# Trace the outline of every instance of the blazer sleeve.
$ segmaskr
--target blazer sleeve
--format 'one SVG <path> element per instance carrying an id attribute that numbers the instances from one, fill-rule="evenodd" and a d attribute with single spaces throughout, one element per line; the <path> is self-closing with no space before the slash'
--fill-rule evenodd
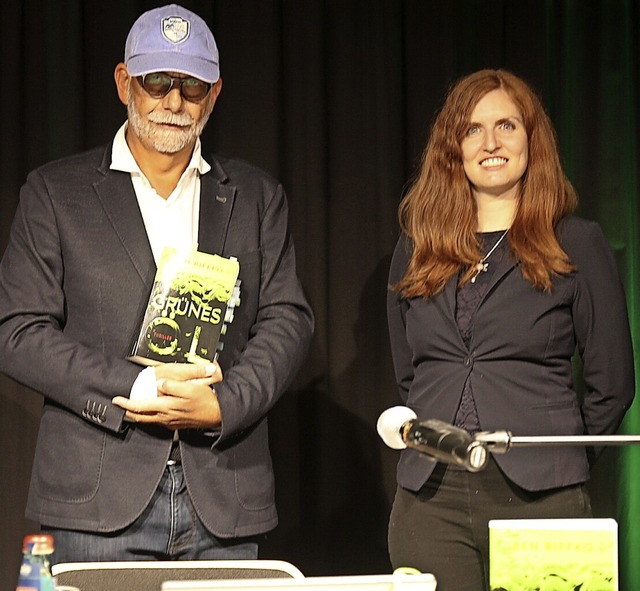
<path id="1" fill-rule="evenodd" d="M 128 362 L 81 343 L 65 334 L 67 310 L 64 287 L 66 270 L 61 237 L 58 231 L 55 209 L 48 194 L 46 180 L 36 171 L 30 174 L 23 188 L 11 230 L 8 244 L 0 264 L 0 370 L 19 382 L 40 393 L 47 399 L 104 428 L 116 431 L 121 430 L 124 412 L 110 403 L 114 395 L 127 395 L 140 369 Z"/>
<path id="2" fill-rule="evenodd" d="M 267 183 L 268 193 L 258 229 L 260 261 L 253 274 L 260 274 L 254 281 L 260 287 L 255 318 L 245 319 L 250 326 L 246 343 L 224 371 L 224 381 L 214 386 L 221 411 L 222 425 L 216 445 L 253 426 L 262 419 L 291 383 L 306 354 L 314 330 L 314 317 L 297 276 L 294 246 L 288 227 L 288 207 L 285 193 L 281 185 Z M 241 285 L 241 303 L 236 313 L 245 315 L 247 308 L 243 302 Z M 230 332 L 237 328 L 235 319 Z"/>
<path id="3" fill-rule="evenodd" d="M 405 273 L 407 267 L 410 248 L 407 237 L 402 235 L 397 244 L 391 262 L 389 276 L 389 284 L 387 294 L 387 317 L 390 341 L 390 345 L 396 380 L 401 400 L 406 404 L 408 399 L 409 391 L 414 375 L 412 352 L 407 340 L 406 331 L 406 314 L 408 306 L 406 300 L 395 290 L 390 287 L 401 280 Z"/>
<path id="4" fill-rule="evenodd" d="M 613 253 L 599 225 L 594 222 L 585 222 L 578 232 L 568 233 L 566 250 L 576 268 L 576 292 L 572 310 L 578 350 L 583 362 L 583 376 L 585 388 L 582 410 L 586 431 L 590 435 L 614 434 L 619 427 L 626 411 L 630 406 L 634 397 L 635 385 L 633 354 L 625 295 Z"/>

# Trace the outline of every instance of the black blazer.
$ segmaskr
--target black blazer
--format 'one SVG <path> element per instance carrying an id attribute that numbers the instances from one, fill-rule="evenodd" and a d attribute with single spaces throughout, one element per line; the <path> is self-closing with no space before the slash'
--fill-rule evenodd
<path id="1" fill-rule="evenodd" d="M 23 188 L 6 252 L 0 265 L 0 370 L 45 396 L 26 513 L 28 517 L 50 526 L 95 531 L 113 531 L 129 525 L 145 509 L 164 471 L 173 433 L 163 428 L 123 424 L 124 411 L 109 402 L 115 395 L 127 395 L 141 368 L 125 360 L 154 279 L 155 265 L 129 174 L 109 169 L 111 146 L 43 166 L 30 174 Z M 239 258 L 242 295 L 220 359 L 225 379 L 216 388 L 224 423 L 217 437 L 197 431 L 181 431 L 182 460 L 189 492 L 200 518 L 213 533 L 222 537 L 245 536 L 267 531 L 277 524 L 272 467 L 269 453 L 266 413 L 286 389 L 304 357 L 313 329 L 313 317 L 296 275 L 294 249 L 289 235 L 287 202 L 282 187 L 271 177 L 241 161 L 210 157 L 211 171 L 201 177 L 200 250 Z"/>
<path id="2" fill-rule="evenodd" d="M 388 291 L 388 318 L 394 367 L 402 401 L 422 419 L 435 418 L 453 423 L 465 380 L 470 376 L 481 427 L 489 431 L 506 429 L 519 436 L 583 435 L 614 434 L 634 396 L 634 370 L 632 349 L 625 298 L 611 249 L 597 224 L 573 217 L 559 223 L 558 238 L 577 270 L 566 276 L 554 278 L 551 294 L 535 289 L 526 281 L 509 255 L 500 261 L 476 313 L 471 347 L 466 348 L 455 321 L 456 279 L 449 280 L 444 291 L 429 300 L 418 298 L 406 300 L 393 290 Z M 520 447 L 494 457 L 509 479 L 527 490 L 543 490 L 586 481 L 590 467 L 585 447 Z M 409 449 L 402 452 L 398 467 L 398 483 L 415 492 L 426 482 L 436 463 L 432 460 Z M 405 236 L 400 238 L 391 264 L 390 285 L 401 279 L 407 266 L 410 246 Z M 571 358 L 577 348 L 583 360 L 584 398 L 580 401 L 574 390 Z"/>

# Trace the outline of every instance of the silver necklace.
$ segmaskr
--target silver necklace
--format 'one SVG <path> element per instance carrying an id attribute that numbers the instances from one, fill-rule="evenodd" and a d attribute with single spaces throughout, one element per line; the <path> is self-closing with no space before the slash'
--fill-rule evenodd
<path id="1" fill-rule="evenodd" d="M 474 266 L 474 273 L 470 279 L 471 283 L 475 283 L 477 278 L 481 272 L 487 272 L 489 264 L 486 261 L 496 249 L 505 237 L 508 231 L 507 228 L 494 245 L 485 256 L 481 258 L 479 262 Z"/>

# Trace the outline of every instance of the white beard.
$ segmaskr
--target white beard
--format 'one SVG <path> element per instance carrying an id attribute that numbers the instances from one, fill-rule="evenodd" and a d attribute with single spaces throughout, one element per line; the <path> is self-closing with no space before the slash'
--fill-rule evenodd
<path id="1" fill-rule="evenodd" d="M 157 112 L 153 111 L 144 116 L 138 109 L 134 99 L 133 92 L 129 89 L 127 109 L 129 123 L 136 136 L 150 144 L 158 152 L 170 154 L 176 153 L 193 144 L 202 132 L 212 111 L 211 103 L 203 110 L 199 120 L 195 121 L 193 117 L 187 113 L 180 114 L 168 112 Z M 181 129 L 166 129 L 155 124 L 174 124 L 175 125 L 188 126 Z"/>

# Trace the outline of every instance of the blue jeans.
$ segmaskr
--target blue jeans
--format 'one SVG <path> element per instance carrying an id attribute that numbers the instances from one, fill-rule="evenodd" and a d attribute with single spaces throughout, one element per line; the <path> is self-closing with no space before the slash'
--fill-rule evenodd
<path id="1" fill-rule="evenodd" d="M 258 552 L 257 537 L 226 539 L 218 538 L 208 531 L 200 521 L 189 498 L 181 465 L 168 465 L 149 505 L 138 519 L 125 529 L 107 533 L 85 532 L 47 527 L 44 523 L 42 530 L 55 536 L 55 551 L 52 563 L 108 561 L 154 560 L 229 560 L 256 559 Z"/>

